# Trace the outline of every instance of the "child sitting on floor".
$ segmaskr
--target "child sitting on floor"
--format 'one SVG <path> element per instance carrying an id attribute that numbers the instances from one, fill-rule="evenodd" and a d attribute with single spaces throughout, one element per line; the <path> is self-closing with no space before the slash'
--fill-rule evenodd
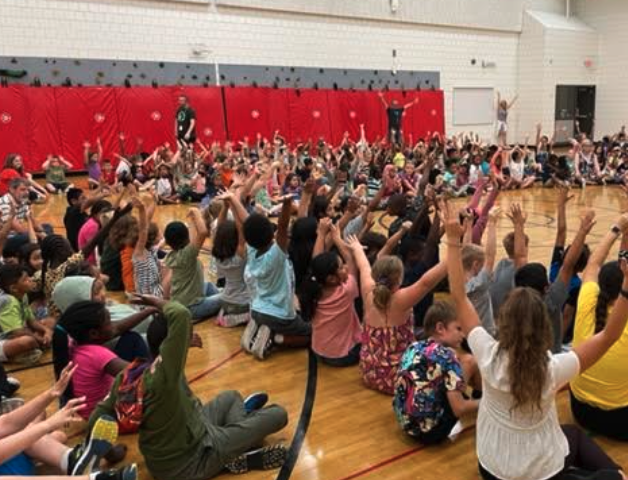
<path id="1" fill-rule="evenodd" d="M 198 257 L 207 235 L 207 230 L 200 212 L 197 208 L 189 209 L 188 217 L 192 219 L 192 235 L 185 224 L 179 221 L 168 223 L 164 233 L 165 242 L 173 249 L 165 258 L 165 264 L 172 272 L 170 284 L 165 286 L 164 290 L 170 292 L 170 299 L 186 305 L 195 321 L 203 320 L 217 315 L 221 307 L 221 296 L 217 289 L 212 283 L 204 281 L 202 265 Z"/>
<path id="2" fill-rule="evenodd" d="M 2 331 L 0 343 L 0 361 L 15 361 L 21 363 L 36 363 L 42 355 L 42 349 L 49 347 L 52 336 L 52 330 L 36 320 L 29 304 L 28 295 L 33 289 L 33 283 L 22 265 L 5 265 L 0 268 L 0 288 L 3 292 L 0 298 L 0 327 Z"/>
<path id="3" fill-rule="evenodd" d="M 436 302 L 429 308 L 424 321 L 424 329 L 427 339 L 411 344 L 402 357 L 395 384 L 395 396 L 393 402 L 393 408 L 400 426 L 406 433 L 424 444 L 438 444 L 449 436 L 460 417 L 477 411 L 479 402 L 465 398 L 466 383 L 474 379 L 479 386 L 477 368 L 472 356 L 467 354 L 459 359 L 454 349 L 460 348 L 464 336 L 452 305 L 446 302 Z"/>
<path id="4" fill-rule="evenodd" d="M 288 244 L 288 228 L 292 207 L 291 197 L 287 196 L 284 201 L 275 236 L 272 223 L 264 216 L 257 214 L 250 215 L 244 223 L 244 235 L 248 246 L 245 276 L 252 280 L 254 291 L 251 304 L 251 319 L 241 339 L 243 348 L 261 360 L 265 358 L 272 345 L 276 343 L 294 346 L 307 346 L 311 335 L 311 325 L 303 320 L 296 312 L 294 304 L 294 273 L 287 254 Z"/>
<path id="5" fill-rule="evenodd" d="M 264 408 L 269 396 L 260 392 L 245 399 L 236 391 L 222 392 L 212 401 L 204 405 L 192 394 L 185 376 L 185 367 L 192 330 L 190 311 L 177 302 L 167 302 L 156 297 L 142 296 L 137 299 L 141 303 L 161 309 L 164 314 L 151 324 L 147 337 L 154 360 L 151 366 L 142 371 L 143 405 L 139 430 L 139 449 L 145 460 L 149 472 L 162 480 L 205 480 L 227 470 L 233 473 L 244 473 L 252 469 L 272 469 L 283 465 L 287 450 L 281 444 L 259 448 L 267 436 L 279 431 L 287 424 L 287 413 L 282 407 L 275 405 Z M 90 424 L 103 415 L 115 415 L 122 375 L 118 375 L 110 394 L 96 409 L 90 419 Z"/>
<path id="6" fill-rule="evenodd" d="M 73 185 L 66 181 L 65 171 L 72 168 L 72 164 L 66 160 L 61 156 L 56 156 L 50 155 L 43 164 L 42 167 L 46 174 L 46 189 L 51 193 L 58 193 L 67 192 L 68 188 L 73 188 Z"/>

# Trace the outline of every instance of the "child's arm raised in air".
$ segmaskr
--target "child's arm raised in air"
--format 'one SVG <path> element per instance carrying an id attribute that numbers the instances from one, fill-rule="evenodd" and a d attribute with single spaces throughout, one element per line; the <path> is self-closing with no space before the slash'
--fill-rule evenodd
<path id="1" fill-rule="evenodd" d="M 493 207 L 489 213 L 487 233 L 487 240 L 485 250 L 485 267 L 484 267 L 488 274 L 492 274 L 495 265 L 497 245 L 497 232 L 496 234 L 497 225 L 501 212 L 500 207 Z"/>
<path id="2" fill-rule="evenodd" d="M 566 204 L 574 197 L 569 195 L 569 189 L 564 186 L 558 186 L 557 205 L 557 230 L 556 234 L 555 247 L 564 247 L 566 243 L 567 230 L 566 209 Z"/>
<path id="3" fill-rule="evenodd" d="M 59 159 L 66 169 L 70 169 L 74 166 L 62 156 L 59 156 Z"/>
<path id="4" fill-rule="evenodd" d="M 348 245 L 353 255 L 360 277 L 360 286 L 363 299 L 371 292 L 375 286 L 371 273 L 371 267 L 365 253 L 362 245 L 356 236 L 348 236 Z"/>
<path id="5" fill-rule="evenodd" d="M 377 256 L 377 260 L 385 256 L 392 254 L 393 250 L 397 247 L 399 243 L 403 238 L 406 233 L 410 230 L 412 226 L 412 222 L 406 220 L 402 225 L 397 232 L 388 239 L 386 243 L 378 253 Z"/>
<path id="6" fill-rule="evenodd" d="M 312 253 L 312 258 L 313 258 L 325 252 L 326 250 L 325 246 L 327 235 L 330 231 L 332 226 L 331 219 L 326 217 L 320 220 L 318 224 L 317 231 L 317 237 Z"/>
<path id="7" fill-rule="evenodd" d="M 462 264 L 461 243 L 462 228 L 459 222 L 458 213 L 454 207 L 446 202 L 443 202 L 441 208 L 446 231 L 447 258 L 446 263 L 451 296 L 456 307 L 457 317 L 461 323 L 463 331 L 467 336 L 475 327 L 480 326 L 479 317 L 474 307 L 467 297 L 465 285 L 466 281 Z"/>
<path id="8" fill-rule="evenodd" d="M 288 232 L 289 226 L 292 210 L 292 196 L 287 194 L 284 198 L 282 208 L 278 222 L 278 226 L 276 236 L 276 241 L 278 246 L 285 252 L 287 252 L 289 241 L 289 237 Z"/>
<path id="9" fill-rule="evenodd" d="M 201 212 L 196 208 L 191 208 L 188 213 L 188 217 L 192 220 L 193 227 L 190 232 L 190 243 L 199 250 L 201 249 L 207 237 L 208 233 L 207 228 L 202 218 Z"/>
<path id="10" fill-rule="evenodd" d="M 514 263 L 516 268 L 519 268 L 527 264 L 528 258 L 528 248 L 526 244 L 525 229 L 525 223 L 527 219 L 527 213 L 523 212 L 519 204 L 512 204 L 510 214 L 507 214 L 514 226 Z"/>
<path id="11" fill-rule="evenodd" d="M 420 301 L 431 291 L 446 277 L 447 271 L 447 266 L 446 262 L 441 262 L 424 274 L 418 281 L 411 285 L 398 291 L 395 296 L 395 303 L 398 308 L 402 310 L 406 310 L 411 308 Z"/>
<path id="12" fill-rule="evenodd" d="M 359 273 L 352 251 L 349 247 L 343 240 L 341 234 L 341 230 L 336 226 L 332 224 L 331 229 L 331 233 L 334 244 L 337 248 L 346 265 L 350 275 L 357 277 Z"/>
<path id="13" fill-rule="evenodd" d="M 149 222 L 146 207 L 139 197 L 133 197 L 131 202 L 138 212 L 138 238 L 134 250 L 133 256 L 139 259 L 144 260 L 146 257 L 146 245 L 148 237 Z"/>
<path id="14" fill-rule="evenodd" d="M 564 284 L 568 286 L 574 273 L 574 270 L 583 249 L 587 236 L 595 224 L 595 211 L 589 209 L 585 214 L 581 221 L 580 227 L 565 257 L 562 265 L 557 276 Z"/>
<path id="15" fill-rule="evenodd" d="M 46 159 L 43 163 L 42 166 L 42 170 L 46 171 L 49 167 L 51 159 L 52 161 L 52 156 L 50 155 L 48 155 Z"/>

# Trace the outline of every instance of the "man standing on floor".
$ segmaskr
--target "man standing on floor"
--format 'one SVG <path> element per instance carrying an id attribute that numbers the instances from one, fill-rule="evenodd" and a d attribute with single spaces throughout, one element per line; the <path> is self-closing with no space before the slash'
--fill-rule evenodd
<path id="1" fill-rule="evenodd" d="M 418 96 L 411 102 L 402 106 L 396 100 L 392 100 L 390 106 L 386 101 L 383 92 L 379 92 L 379 96 L 383 104 L 386 109 L 388 121 L 388 135 L 389 141 L 400 144 L 402 139 L 401 133 L 402 129 L 402 120 L 404 112 L 411 107 L 418 103 Z"/>
<path id="2" fill-rule="evenodd" d="M 177 139 L 177 143 L 182 147 L 190 147 L 196 142 L 196 115 L 194 110 L 190 107 L 188 99 L 186 95 L 180 95 L 178 100 L 179 102 L 179 107 L 177 111 L 175 125 L 175 135 Z"/>

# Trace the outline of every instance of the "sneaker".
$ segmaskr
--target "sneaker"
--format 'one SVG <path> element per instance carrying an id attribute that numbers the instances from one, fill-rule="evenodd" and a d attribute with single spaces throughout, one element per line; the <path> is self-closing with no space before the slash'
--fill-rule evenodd
<path id="1" fill-rule="evenodd" d="M 250 395 L 243 400 L 244 408 L 247 414 L 259 410 L 265 406 L 268 401 L 268 395 L 263 392 L 257 392 Z"/>
<path id="2" fill-rule="evenodd" d="M 0 386 L 0 396 L 6 398 L 11 397 L 20 389 L 21 385 L 17 379 L 13 377 L 7 377 L 5 382 Z"/>
<path id="3" fill-rule="evenodd" d="M 95 480 L 138 480 L 138 470 L 136 464 L 131 464 L 133 465 L 126 466 L 120 469 L 115 469 L 107 471 L 103 471 L 96 473 Z"/>
<path id="4" fill-rule="evenodd" d="M 287 454 L 287 449 L 282 445 L 278 444 L 261 448 L 241 455 L 237 457 L 229 463 L 224 466 L 230 473 L 237 474 L 247 473 L 251 470 L 267 470 L 279 468 L 284 464 Z"/>
<path id="5" fill-rule="evenodd" d="M 89 435 L 88 439 L 73 449 L 68 462 L 68 474 L 72 476 L 84 475 L 90 473 L 94 467 L 98 466 L 101 458 L 108 453 L 117 439 L 118 433 L 118 425 L 115 419 L 106 415 L 102 415 L 95 423 Z"/>
<path id="6" fill-rule="evenodd" d="M 265 325 L 261 325 L 257 330 L 257 333 L 254 340 L 251 348 L 251 352 L 254 356 L 260 360 L 263 360 L 266 356 L 272 345 L 272 341 L 271 337 L 272 333 L 269 327 Z"/>
<path id="7" fill-rule="evenodd" d="M 242 335 L 241 340 L 241 345 L 244 350 L 251 353 L 253 344 L 256 334 L 258 330 L 258 327 L 255 321 L 252 318 L 247 325 Z"/>

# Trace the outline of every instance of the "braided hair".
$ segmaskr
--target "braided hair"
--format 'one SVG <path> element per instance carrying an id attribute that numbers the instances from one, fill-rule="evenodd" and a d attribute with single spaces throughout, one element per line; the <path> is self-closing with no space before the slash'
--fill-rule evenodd
<path id="1" fill-rule="evenodd" d="M 42 269 L 42 285 L 45 285 L 45 277 L 49 268 L 56 268 L 67 260 L 74 252 L 68 240 L 61 235 L 53 234 L 45 237 L 41 243 L 41 253 L 43 262 Z"/>

